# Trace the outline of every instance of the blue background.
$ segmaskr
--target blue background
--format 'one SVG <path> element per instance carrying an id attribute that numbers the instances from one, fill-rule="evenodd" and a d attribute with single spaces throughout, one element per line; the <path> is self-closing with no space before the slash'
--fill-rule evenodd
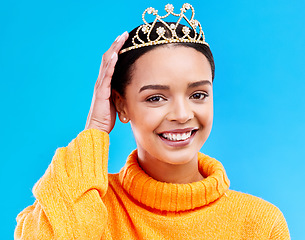
<path id="1" fill-rule="evenodd" d="M 214 55 L 216 64 L 216 76 L 214 84 L 215 118 L 212 133 L 201 151 L 220 160 L 225 167 L 231 182 L 231 189 L 253 194 L 273 203 L 281 209 L 285 216 L 293 239 L 304 239 L 305 215 L 305 189 L 304 185 L 305 159 L 304 137 L 305 133 L 305 83 L 305 29 L 305 0 L 269 0 L 193 1 L 189 2 L 196 8 L 196 18 L 202 23 L 206 36 Z M 1 152 L 0 180 L 1 184 L 1 239 L 12 239 L 16 223 L 15 218 L 22 209 L 34 202 L 31 190 L 34 184 L 43 174 L 51 160 L 56 148 L 66 146 L 84 128 L 102 55 L 118 35 L 141 24 L 141 15 L 144 9 L 150 6 L 162 10 L 167 1 L 58 1 L 14 0 L 0 3 L 0 42 L 1 136 L 0 140 Z M 109 172 L 118 172 L 123 165 L 127 156 L 135 147 L 130 126 L 118 123 L 111 135 Z M 180 8 L 183 2 L 179 0 L 174 0 L 176 9 Z"/>

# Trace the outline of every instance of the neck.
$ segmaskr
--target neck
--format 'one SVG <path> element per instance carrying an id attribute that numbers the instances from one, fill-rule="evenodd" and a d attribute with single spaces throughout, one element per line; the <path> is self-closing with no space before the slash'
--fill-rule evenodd
<path id="1" fill-rule="evenodd" d="M 140 154 L 138 154 L 138 161 L 140 166 L 146 174 L 158 181 L 170 183 L 185 184 L 200 181 L 204 179 L 200 172 L 198 167 L 198 163 L 197 154 L 191 161 L 181 164 L 173 164 L 161 161 L 157 159 L 150 159 L 146 158 Z"/>

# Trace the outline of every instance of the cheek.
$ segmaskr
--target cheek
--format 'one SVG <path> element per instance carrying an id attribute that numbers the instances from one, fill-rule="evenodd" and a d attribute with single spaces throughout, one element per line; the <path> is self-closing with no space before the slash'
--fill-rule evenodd
<path id="1" fill-rule="evenodd" d="M 199 121 L 204 127 L 208 127 L 208 126 L 212 125 L 213 121 L 213 104 L 208 105 L 210 106 L 206 106 L 203 108 L 199 108 L 195 111 L 198 113 L 196 114 Z"/>
<path id="2" fill-rule="evenodd" d="M 135 133 L 139 134 L 142 132 L 152 132 L 157 129 L 158 126 L 162 123 L 163 117 L 163 112 L 159 109 L 149 108 L 137 105 L 135 105 L 130 112 L 130 120 L 132 128 L 134 132 Z"/>

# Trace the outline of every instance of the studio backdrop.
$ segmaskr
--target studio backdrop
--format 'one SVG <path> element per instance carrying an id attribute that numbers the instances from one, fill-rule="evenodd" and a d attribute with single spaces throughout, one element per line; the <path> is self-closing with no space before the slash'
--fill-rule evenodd
<path id="1" fill-rule="evenodd" d="M 292 239 L 303 239 L 305 222 L 305 182 L 304 178 L 305 170 L 305 32 L 304 28 L 305 16 L 305 0 L 266 0 L 246 1 L 242 0 L 222 1 L 201 0 L 188 2 L 196 8 L 196 17 L 201 23 L 215 59 L 216 69 L 214 84 L 214 122 L 211 134 L 201 151 L 206 154 L 219 160 L 225 167 L 231 183 L 231 189 L 248 193 L 262 198 L 278 206 L 286 218 Z M 1 194 L 1 239 L 12 239 L 18 213 L 35 201 L 31 189 L 48 167 L 57 148 L 65 146 L 84 129 L 102 56 L 117 36 L 141 24 L 141 13 L 149 6 L 162 10 L 168 2 L 162 1 L 107 1 L 101 0 L 77 1 L 58 1 L 15 0 L 17 1 L 1 1 L 0 6 L 0 43 L 1 161 L 0 170 Z M 117 123 L 110 137 L 109 173 L 119 172 L 129 153 L 136 147 L 129 124 Z M 179 8 L 184 2 L 180 0 L 174 0 L 173 4 Z"/>

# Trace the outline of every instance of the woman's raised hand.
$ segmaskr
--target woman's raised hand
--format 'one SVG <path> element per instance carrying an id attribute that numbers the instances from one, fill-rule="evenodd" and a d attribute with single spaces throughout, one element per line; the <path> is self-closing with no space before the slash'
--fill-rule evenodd
<path id="1" fill-rule="evenodd" d="M 127 39 L 129 33 L 125 32 L 117 38 L 111 46 L 109 50 L 103 55 L 98 78 L 94 88 L 94 92 L 89 113 L 87 119 L 85 129 L 94 128 L 105 132 L 110 133 L 114 126 L 115 122 L 116 115 L 116 111 L 113 103 L 111 97 L 111 81 L 114 70 L 118 57 L 118 53 Z"/>

